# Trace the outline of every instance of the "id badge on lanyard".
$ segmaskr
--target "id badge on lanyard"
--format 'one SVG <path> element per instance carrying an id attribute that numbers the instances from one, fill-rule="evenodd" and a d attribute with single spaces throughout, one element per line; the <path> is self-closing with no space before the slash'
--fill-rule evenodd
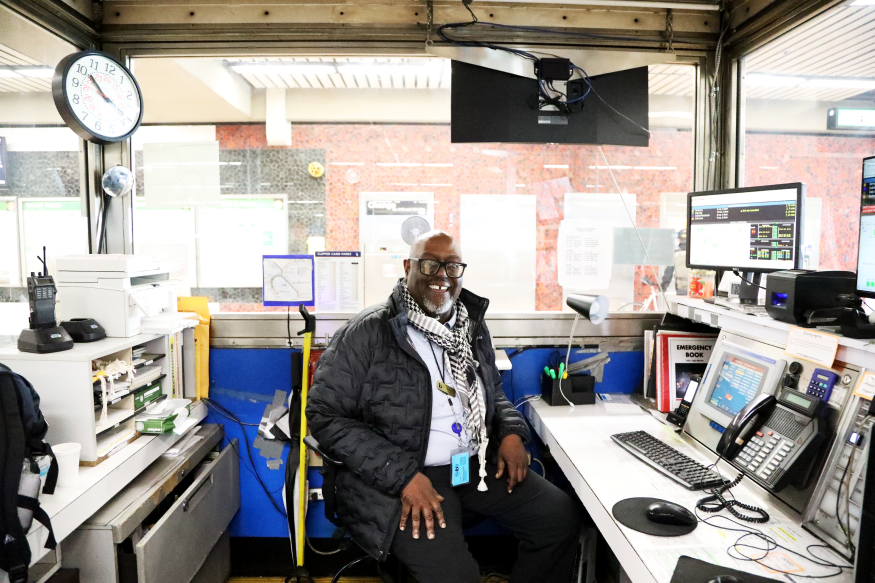
<path id="1" fill-rule="evenodd" d="M 452 486 L 455 487 L 470 483 L 469 468 L 470 453 L 468 449 L 454 450 L 451 458 L 452 480 Z"/>

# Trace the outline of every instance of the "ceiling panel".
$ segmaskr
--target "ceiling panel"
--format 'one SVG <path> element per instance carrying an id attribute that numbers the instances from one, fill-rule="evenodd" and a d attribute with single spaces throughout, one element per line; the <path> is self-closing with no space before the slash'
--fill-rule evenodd
<path id="1" fill-rule="evenodd" d="M 775 75 L 817 77 L 837 77 L 875 81 L 875 14 L 875 6 L 839 6 L 797 27 L 747 57 L 745 61 L 745 74 L 760 73 Z M 835 101 L 853 98 L 871 92 L 868 88 L 823 87 L 819 88 L 754 86 L 748 83 L 746 87 L 746 98 Z"/>

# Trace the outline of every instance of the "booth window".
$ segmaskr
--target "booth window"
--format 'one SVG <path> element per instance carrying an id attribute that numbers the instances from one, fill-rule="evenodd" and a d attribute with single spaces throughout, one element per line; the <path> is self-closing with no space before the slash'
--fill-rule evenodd
<path id="1" fill-rule="evenodd" d="M 748 55 L 743 61 L 744 133 L 739 185 L 746 186 L 801 182 L 806 184 L 803 268 L 856 271 L 862 167 L 862 158 L 875 154 L 875 57 L 872 51 L 872 21 L 875 16 L 875 6 L 858 2 L 839 5 L 804 23 Z"/>
<path id="2" fill-rule="evenodd" d="M 31 272 L 42 271 L 37 258 L 45 245 L 50 273 L 54 269 L 55 258 L 61 255 L 88 253 L 88 226 L 80 195 L 80 179 L 83 173 L 80 163 L 80 139 L 64 125 L 54 105 L 51 90 L 51 75 L 60 59 L 78 49 L 0 5 L 0 148 L 0 346 L 13 345 L 22 328 L 28 327 L 26 279 Z"/>
<path id="3" fill-rule="evenodd" d="M 154 255 L 172 264 L 184 285 L 181 293 L 208 296 L 214 311 L 270 311 L 262 305 L 261 255 L 311 253 L 315 251 L 362 251 L 365 256 L 364 306 L 383 301 L 402 272 L 401 260 L 408 252 L 392 219 L 366 213 L 367 205 L 396 200 L 418 200 L 431 227 L 448 231 L 461 241 L 466 261 L 465 286 L 492 300 L 491 311 L 562 310 L 567 292 L 607 293 L 613 310 L 655 309 L 656 288 L 646 282 L 671 281 L 680 230 L 685 226 L 685 196 L 692 188 L 695 65 L 652 65 L 649 69 L 649 147 L 538 144 L 452 143 L 450 123 L 450 60 L 433 58 L 233 57 L 220 58 L 134 58 L 132 65 L 144 95 L 144 124 L 133 138 L 136 181 L 134 252 Z M 601 258 L 591 274 L 559 283 L 563 266 L 557 247 L 562 222 L 592 225 L 601 241 Z M 645 253 L 632 226 L 644 228 Z M 196 160 L 182 173 L 180 160 Z"/>

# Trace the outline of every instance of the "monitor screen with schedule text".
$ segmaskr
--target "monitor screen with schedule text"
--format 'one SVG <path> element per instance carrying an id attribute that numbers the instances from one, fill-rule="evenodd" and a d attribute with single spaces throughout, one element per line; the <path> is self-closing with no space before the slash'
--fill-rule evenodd
<path id="1" fill-rule="evenodd" d="M 797 268 L 801 234 L 802 197 L 803 185 L 793 184 L 697 193 L 690 193 L 688 207 L 688 245 L 687 262 L 689 267 L 720 269 L 738 269 L 742 271 L 767 272 Z"/>

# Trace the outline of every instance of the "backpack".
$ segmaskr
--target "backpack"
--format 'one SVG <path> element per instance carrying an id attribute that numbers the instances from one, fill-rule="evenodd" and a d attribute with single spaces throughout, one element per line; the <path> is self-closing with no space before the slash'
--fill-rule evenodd
<path id="1" fill-rule="evenodd" d="M 39 408 L 40 398 L 28 381 L 0 363 L 0 569 L 8 573 L 10 583 L 27 583 L 31 554 L 27 536 L 34 518 L 50 532 L 44 548 L 55 549 L 56 543 L 49 518 L 39 504 L 40 471 L 35 457 L 47 455 L 51 457 L 51 465 L 42 492 L 53 495 L 58 475 L 58 466 L 50 446 L 44 440 L 48 426 Z"/>

